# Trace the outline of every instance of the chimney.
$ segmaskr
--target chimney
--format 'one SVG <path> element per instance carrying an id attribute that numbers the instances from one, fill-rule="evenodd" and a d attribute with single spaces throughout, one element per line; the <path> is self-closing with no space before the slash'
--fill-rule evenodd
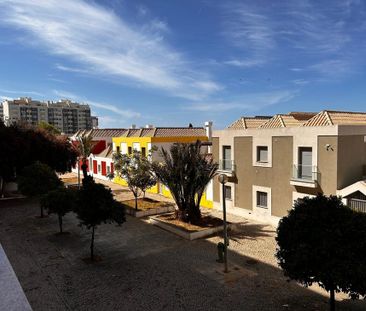
<path id="1" fill-rule="evenodd" d="M 211 121 L 206 121 L 205 124 L 205 128 L 206 136 L 208 137 L 208 141 L 212 141 L 212 128 L 213 122 Z"/>
<path id="2" fill-rule="evenodd" d="M 136 129 L 136 124 L 132 124 L 130 128 L 132 129 Z"/>
<path id="3" fill-rule="evenodd" d="M 148 124 L 144 127 L 147 128 L 153 128 L 153 125 L 152 124 Z"/>

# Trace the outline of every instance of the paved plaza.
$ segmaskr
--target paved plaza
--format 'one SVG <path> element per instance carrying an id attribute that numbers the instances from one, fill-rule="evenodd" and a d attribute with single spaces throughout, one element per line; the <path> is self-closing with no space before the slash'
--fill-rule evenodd
<path id="1" fill-rule="evenodd" d="M 74 215 L 70 214 L 65 217 L 64 228 L 69 234 L 57 235 L 58 227 L 57 219 L 54 215 L 44 219 L 36 218 L 39 213 L 38 202 L 27 199 L 0 202 L 0 241 L 31 305 L 34 310 L 328 310 L 327 297 L 320 289 L 306 289 L 293 282 L 288 282 L 277 265 L 274 257 L 275 245 L 273 228 L 234 217 L 229 219 L 240 223 L 239 230 L 230 233 L 229 274 L 223 274 L 223 265 L 216 262 L 217 254 L 216 245 L 223 237 L 215 236 L 202 240 L 188 241 L 152 225 L 145 219 L 137 219 L 127 216 L 127 222 L 120 227 L 115 225 L 101 225 L 96 231 L 96 254 L 104 259 L 100 262 L 92 264 L 85 263 L 82 259 L 89 256 L 90 231 L 77 226 L 78 222 Z M 366 305 L 364 301 L 339 300 L 337 310 L 366 310 Z"/>

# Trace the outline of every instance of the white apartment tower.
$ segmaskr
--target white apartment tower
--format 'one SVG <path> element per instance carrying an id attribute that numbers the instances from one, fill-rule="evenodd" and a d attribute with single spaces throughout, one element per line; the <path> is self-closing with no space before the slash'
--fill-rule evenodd
<path id="1" fill-rule="evenodd" d="M 92 119 L 89 105 L 76 103 L 66 99 L 55 102 L 52 101 L 44 102 L 33 100 L 28 97 L 11 100 L 5 100 L 3 103 L 3 119 L 6 125 L 17 123 L 23 123 L 34 126 L 43 121 L 53 125 L 63 133 L 68 134 L 73 134 L 79 130 L 90 129 L 92 128 Z"/>

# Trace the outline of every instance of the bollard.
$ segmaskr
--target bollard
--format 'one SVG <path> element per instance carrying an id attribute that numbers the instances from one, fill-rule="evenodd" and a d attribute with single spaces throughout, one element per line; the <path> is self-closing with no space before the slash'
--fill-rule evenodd
<path id="1" fill-rule="evenodd" d="M 225 247 L 224 243 L 220 242 L 217 244 L 218 256 L 217 262 L 222 263 L 224 262 L 224 249 Z"/>

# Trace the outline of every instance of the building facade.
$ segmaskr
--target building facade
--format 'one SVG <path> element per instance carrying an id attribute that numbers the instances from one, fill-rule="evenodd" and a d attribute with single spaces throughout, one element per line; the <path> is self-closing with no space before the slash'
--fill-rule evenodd
<path id="1" fill-rule="evenodd" d="M 229 181 L 225 186 L 225 199 L 223 195 L 222 186 L 215 177 L 213 184 L 213 206 L 220 209 L 224 199 L 229 212 L 276 225 L 279 219 L 285 215 L 292 208 L 294 200 L 307 196 L 313 196 L 318 193 L 338 195 L 342 195 L 346 203 L 351 201 L 355 204 L 366 204 L 366 184 L 362 181 L 366 179 L 366 113 L 358 113 L 327 111 L 323 111 L 317 114 L 311 113 L 290 113 L 286 115 L 277 115 L 273 117 L 242 118 L 234 122 L 229 128 L 219 131 L 214 131 L 212 141 L 213 156 L 220 164 L 219 173 L 227 174 Z"/>
<path id="2" fill-rule="evenodd" d="M 62 100 L 55 102 L 50 101 L 46 102 L 37 101 L 27 97 L 13 100 L 6 100 L 2 103 L 3 109 L 3 118 L 6 125 L 17 123 L 37 126 L 41 121 L 46 122 L 54 126 L 63 133 L 68 134 L 72 134 L 79 130 L 90 129 L 92 128 L 92 118 L 89 105 L 76 103 L 69 100 Z"/>

